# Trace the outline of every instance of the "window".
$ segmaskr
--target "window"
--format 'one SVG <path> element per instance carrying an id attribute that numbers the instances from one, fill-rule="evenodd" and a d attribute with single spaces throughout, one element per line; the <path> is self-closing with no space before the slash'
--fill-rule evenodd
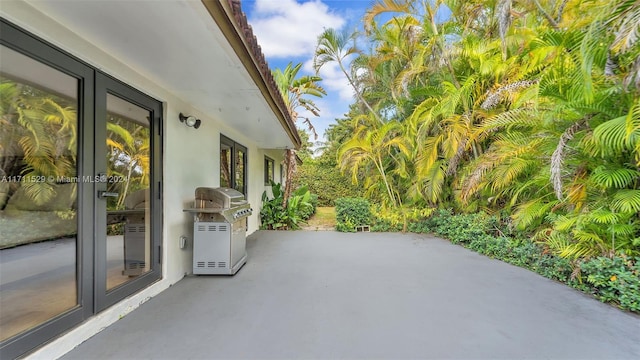
<path id="1" fill-rule="evenodd" d="M 247 174 L 247 148 L 240 144 L 221 134 L 220 147 L 220 186 L 223 187 L 233 188 L 247 196 L 247 188 L 246 184 Z"/>
<path id="2" fill-rule="evenodd" d="M 267 186 L 271 184 L 271 181 L 275 181 L 274 174 L 274 160 L 266 156 L 265 155 L 264 164 L 264 182 Z"/>

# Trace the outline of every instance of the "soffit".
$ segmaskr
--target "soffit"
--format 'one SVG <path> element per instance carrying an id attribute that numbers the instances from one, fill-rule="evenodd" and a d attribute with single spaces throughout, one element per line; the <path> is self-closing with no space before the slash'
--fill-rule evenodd
<path id="1" fill-rule="evenodd" d="M 294 148 L 293 141 L 236 54 L 223 33 L 200 1 L 147 1 L 59 0 L 55 1 L 28 1 L 32 6 L 160 86 L 207 115 L 225 122 L 229 126 L 255 140 L 260 148 Z M 123 83 L 128 80 L 119 78 Z"/>

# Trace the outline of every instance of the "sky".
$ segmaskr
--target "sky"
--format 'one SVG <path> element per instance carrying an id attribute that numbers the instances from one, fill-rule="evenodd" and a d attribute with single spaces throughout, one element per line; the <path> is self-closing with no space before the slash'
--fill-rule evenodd
<path id="1" fill-rule="evenodd" d="M 315 75 L 312 65 L 317 38 L 326 28 L 352 31 L 362 27 L 361 19 L 372 0 L 242 0 L 242 9 L 246 14 L 271 69 L 279 68 L 284 69 L 289 62 L 304 64 L 298 75 Z M 319 136 L 318 141 L 322 141 L 325 129 L 338 118 L 343 117 L 354 98 L 354 94 L 346 79 L 335 64 L 326 64 L 319 74 L 323 79 L 321 86 L 328 92 L 324 98 L 311 97 L 320 110 L 320 117 L 316 117 L 311 114 L 302 114 L 309 117 Z M 304 128 L 302 122 L 298 120 L 297 126 Z"/>

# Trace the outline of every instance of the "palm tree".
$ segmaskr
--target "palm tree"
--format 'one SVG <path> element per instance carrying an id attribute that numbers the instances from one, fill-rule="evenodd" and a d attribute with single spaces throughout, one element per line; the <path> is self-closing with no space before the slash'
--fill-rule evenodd
<path id="1" fill-rule="evenodd" d="M 389 173 L 389 168 L 398 167 L 398 160 L 403 156 L 408 156 L 410 152 L 407 142 L 402 133 L 402 125 L 396 121 L 390 121 L 380 125 L 367 115 L 363 115 L 355 119 L 356 123 L 362 121 L 362 124 L 357 126 L 354 136 L 340 147 L 338 156 L 340 168 L 344 171 L 350 171 L 354 183 L 358 183 L 360 171 L 365 171 L 366 184 L 370 191 L 376 191 L 376 184 L 383 184 L 387 197 L 387 201 L 394 207 L 402 206 L 402 198 Z"/>
<path id="2" fill-rule="evenodd" d="M 272 71 L 273 76 L 279 89 L 284 101 L 291 116 L 294 120 L 303 119 L 311 131 L 317 136 L 315 129 L 311 123 L 310 119 L 300 115 L 300 110 L 306 110 L 310 112 L 315 116 L 319 116 L 319 110 L 313 101 L 307 98 L 308 96 L 321 97 L 326 95 L 326 91 L 318 83 L 323 79 L 318 76 L 297 76 L 302 64 L 293 65 L 289 63 L 284 70 L 276 69 Z M 296 153 L 294 149 L 287 149 L 285 152 L 286 179 L 283 205 L 286 209 L 289 197 L 292 191 L 293 179 L 297 164 Z"/>
<path id="3" fill-rule="evenodd" d="M 340 32 L 334 29 L 330 28 L 324 31 L 318 38 L 318 42 L 314 57 L 313 66 L 317 74 L 324 65 L 334 62 L 337 63 L 341 71 L 353 89 L 356 96 L 361 104 L 365 106 L 373 117 L 379 122 L 382 122 L 379 116 L 369 103 L 365 99 L 361 93 L 353 78 L 346 70 L 347 64 L 345 63 L 350 56 L 361 54 L 355 45 L 355 39 L 356 33 L 350 34 L 344 31 Z"/>
<path id="4" fill-rule="evenodd" d="M 318 84 L 323 79 L 318 76 L 306 75 L 301 77 L 297 75 L 303 63 L 299 63 L 294 66 L 292 63 L 288 63 L 284 70 L 276 68 L 271 72 L 282 95 L 286 106 L 293 119 L 297 120 L 300 119 L 305 123 L 310 131 L 317 137 L 315 130 L 309 118 L 300 116 L 300 110 L 305 110 L 311 112 L 314 116 L 319 116 L 319 109 L 314 102 L 305 96 L 312 96 L 320 98 L 326 95 L 326 91 Z"/>

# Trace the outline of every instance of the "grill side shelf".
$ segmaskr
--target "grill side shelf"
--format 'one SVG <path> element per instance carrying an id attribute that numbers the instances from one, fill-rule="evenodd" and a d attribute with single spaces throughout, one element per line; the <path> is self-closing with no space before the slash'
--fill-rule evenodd
<path id="1" fill-rule="evenodd" d="M 189 208 L 187 209 L 183 209 L 184 212 L 197 213 L 221 213 L 226 210 L 228 210 L 229 209 L 221 208 Z"/>

